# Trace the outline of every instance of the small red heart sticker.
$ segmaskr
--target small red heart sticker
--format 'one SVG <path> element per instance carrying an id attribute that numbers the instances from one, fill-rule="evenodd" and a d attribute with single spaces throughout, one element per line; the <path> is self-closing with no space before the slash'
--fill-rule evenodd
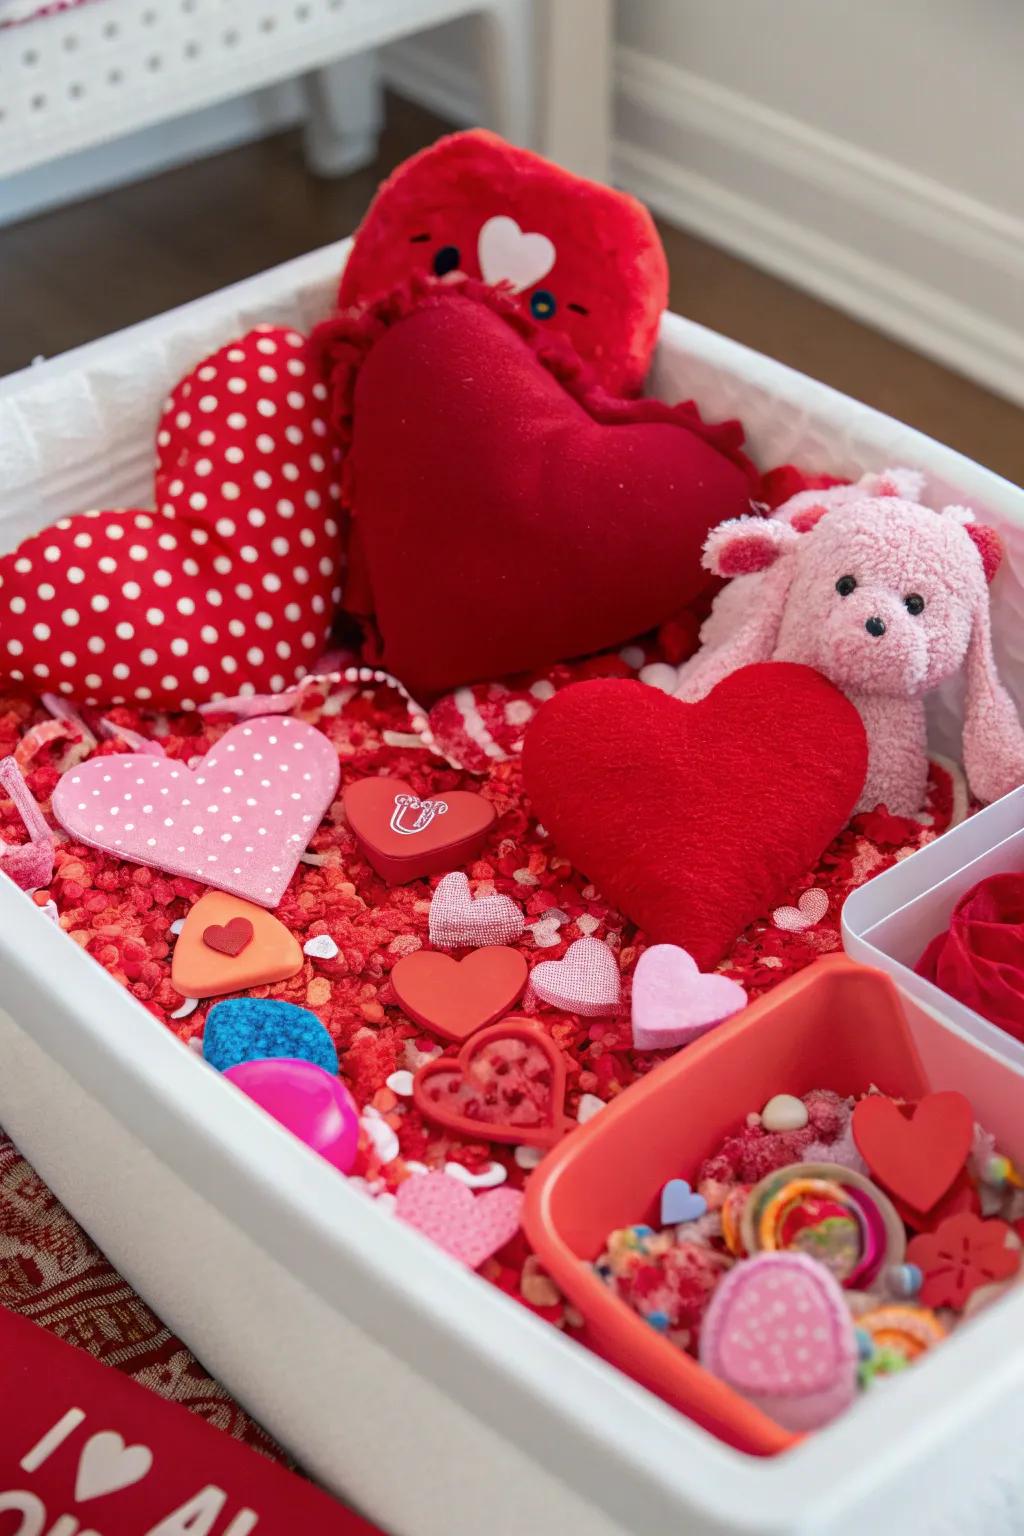
<path id="1" fill-rule="evenodd" d="M 204 928 L 202 935 L 203 943 L 209 948 L 232 957 L 238 956 L 252 941 L 254 936 L 253 923 L 244 917 L 234 917 L 225 925 L 212 924 Z"/>

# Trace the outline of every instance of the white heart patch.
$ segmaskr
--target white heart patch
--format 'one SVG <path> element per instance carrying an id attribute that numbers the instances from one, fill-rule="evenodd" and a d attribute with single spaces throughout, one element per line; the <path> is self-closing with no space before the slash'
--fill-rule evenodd
<path id="1" fill-rule="evenodd" d="M 128 1446 L 120 1434 L 114 1431 L 104 1431 L 90 1437 L 80 1455 L 75 1487 L 75 1501 L 80 1502 L 117 1491 L 139 1481 L 146 1476 L 152 1466 L 153 1456 L 149 1448 L 141 1444 Z"/>
<path id="2" fill-rule="evenodd" d="M 542 233 L 525 233 L 512 217 L 505 215 L 497 215 L 487 220 L 481 228 L 478 240 L 478 260 L 484 282 L 491 285 L 508 284 L 514 293 L 521 292 L 543 278 L 553 268 L 557 252 L 552 241 Z"/>

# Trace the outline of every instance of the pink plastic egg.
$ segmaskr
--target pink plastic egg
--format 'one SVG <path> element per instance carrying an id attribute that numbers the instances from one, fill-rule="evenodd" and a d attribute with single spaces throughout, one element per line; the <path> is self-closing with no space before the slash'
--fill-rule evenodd
<path id="1" fill-rule="evenodd" d="M 344 1084 L 321 1067 L 302 1059 L 276 1058 L 245 1061 L 229 1068 L 222 1074 L 284 1126 L 343 1173 L 350 1172 L 355 1163 L 359 1134 L 359 1112 L 352 1095 Z"/>

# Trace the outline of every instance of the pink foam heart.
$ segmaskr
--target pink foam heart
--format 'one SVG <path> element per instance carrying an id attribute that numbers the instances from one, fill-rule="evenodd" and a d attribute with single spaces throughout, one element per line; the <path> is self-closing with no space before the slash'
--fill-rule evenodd
<path id="1" fill-rule="evenodd" d="M 838 1282 L 826 1267 L 808 1256 L 789 1252 L 764 1254 L 737 1264 L 715 1291 L 700 1332 L 700 1363 L 789 1430 L 798 1433 L 817 1428 L 831 1421 L 851 1403 L 857 1393 L 857 1350 L 853 1320 Z"/>
<path id="2" fill-rule="evenodd" d="M 696 963 L 685 949 L 671 944 L 657 944 L 646 950 L 637 965 L 632 987 L 632 1029 L 634 1046 L 641 1051 L 683 1046 L 743 1008 L 748 1000 L 742 985 L 722 975 L 701 973 Z"/>
<path id="3" fill-rule="evenodd" d="M 513 944 L 521 935 L 525 926 L 522 911 L 509 897 L 498 894 L 473 899 L 467 876 L 459 871 L 444 876 L 432 894 L 429 916 L 429 940 L 437 948 L 478 947 Z"/>
<path id="4" fill-rule="evenodd" d="M 822 889 L 812 888 L 801 895 L 796 906 L 783 906 L 775 909 L 772 915 L 775 926 L 785 931 L 801 932 L 820 922 L 829 909 L 829 900 L 827 895 Z"/>
<path id="5" fill-rule="evenodd" d="M 531 970 L 527 998 L 528 1003 L 538 1000 L 565 1011 L 584 1016 L 599 1016 L 614 1013 L 618 1008 L 621 992 L 620 974 L 616 959 L 606 944 L 590 935 L 573 941 L 561 960 L 541 962 Z"/>
<path id="6" fill-rule="evenodd" d="M 271 909 L 279 903 L 299 859 L 336 792 L 339 779 L 338 759 L 328 739 L 308 724 L 288 718 L 255 720 L 232 727 L 193 769 L 170 758 L 137 754 L 97 757 L 64 773 L 51 797 L 54 814 L 72 837 L 116 856 L 197 880 Z"/>
<path id="7" fill-rule="evenodd" d="M 425 1175 L 414 1175 L 403 1182 L 397 1192 L 395 1214 L 469 1268 L 474 1269 L 503 1247 L 518 1232 L 523 1195 L 521 1191 L 501 1187 L 478 1197 L 464 1184 L 444 1173 L 432 1173 Z"/>

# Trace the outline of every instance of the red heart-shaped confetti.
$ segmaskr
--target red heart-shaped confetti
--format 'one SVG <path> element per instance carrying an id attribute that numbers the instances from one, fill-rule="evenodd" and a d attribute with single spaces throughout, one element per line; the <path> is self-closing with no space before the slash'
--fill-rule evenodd
<path id="1" fill-rule="evenodd" d="M 544 1147 L 559 1141 L 574 1124 L 563 1112 L 567 1064 L 563 1053 L 532 1021 L 514 1016 L 477 1033 L 468 1040 L 455 1059 L 442 1057 L 421 1066 L 413 1081 L 413 1099 L 422 1114 L 438 1124 L 470 1138 Z"/>
<path id="2" fill-rule="evenodd" d="M 0 676 L 74 697 L 88 703 L 133 701 L 155 708 L 183 708 L 243 691 L 278 692 L 308 671 L 322 651 L 340 595 L 337 463 L 322 413 L 326 390 L 316 375 L 306 340 L 297 332 L 264 325 L 209 357 L 173 390 L 158 429 L 155 510 L 97 510 L 60 520 L 0 559 Z"/>
<path id="3" fill-rule="evenodd" d="M 252 922 L 245 918 L 235 916 L 225 925 L 211 924 L 204 929 L 202 936 L 203 942 L 208 948 L 233 957 L 241 953 L 252 941 L 254 934 Z"/>
<path id="4" fill-rule="evenodd" d="M 876 1180 L 915 1211 L 927 1214 L 950 1189 L 962 1169 L 970 1151 L 973 1133 L 973 1113 L 969 1100 L 957 1091 L 943 1091 L 924 1096 L 907 1114 L 891 1099 L 875 1093 L 860 1100 L 853 1111 L 852 1128 L 856 1145 Z"/>

